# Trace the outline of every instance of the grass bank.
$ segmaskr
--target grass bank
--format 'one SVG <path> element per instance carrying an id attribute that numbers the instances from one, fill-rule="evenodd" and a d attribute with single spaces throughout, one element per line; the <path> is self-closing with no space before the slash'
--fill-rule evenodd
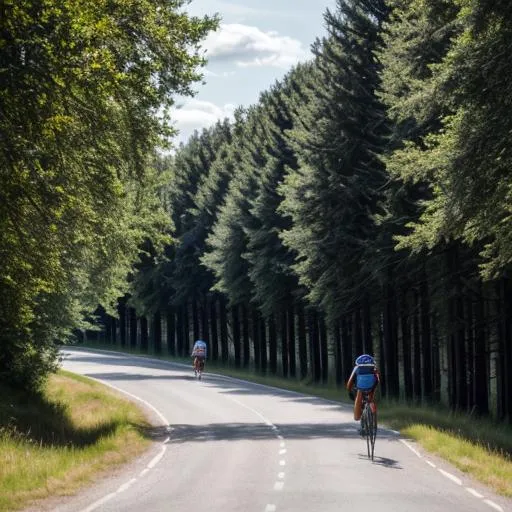
<path id="1" fill-rule="evenodd" d="M 68 495 L 90 482 L 102 471 L 125 462 L 142 453 L 150 441 L 143 435 L 149 425 L 140 409 L 108 388 L 92 380 L 62 371 L 51 377 L 40 394 L 30 395 L 2 386 L 0 392 L 2 398 L 0 402 L 0 511 L 13 511 L 26 507 L 33 501 L 53 496 Z"/>
<path id="2" fill-rule="evenodd" d="M 424 449 L 445 459 L 472 478 L 486 485 L 502 496 L 512 498 L 512 426 L 494 422 L 489 419 L 476 417 L 462 413 L 455 413 L 440 406 L 429 406 L 387 401 L 379 401 L 379 417 L 382 423 L 400 432 L 403 436 L 416 440 Z M 237 369 L 213 362 L 207 362 L 206 372 L 212 372 L 341 402 L 349 402 L 348 396 L 344 389 L 340 389 L 333 386 L 320 386 L 307 382 L 264 375 L 246 370 Z M 191 358 L 172 358 L 161 356 L 143 354 L 138 351 L 122 350 L 143 357 L 152 357 L 191 365 Z M 89 345 L 88 348 L 98 348 L 121 351 L 118 347 L 110 345 Z"/>

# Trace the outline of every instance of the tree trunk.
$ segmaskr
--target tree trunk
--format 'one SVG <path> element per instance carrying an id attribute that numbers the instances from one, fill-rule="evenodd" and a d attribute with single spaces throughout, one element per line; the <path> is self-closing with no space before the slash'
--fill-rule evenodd
<path id="1" fill-rule="evenodd" d="M 388 284 L 386 288 L 386 301 L 384 311 L 384 357 L 386 364 L 385 380 L 387 381 L 387 391 L 390 397 L 399 397 L 398 361 L 397 340 L 395 327 L 396 323 L 396 307 L 395 296 L 391 284 Z"/>
<path id="2" fill-rule="evenodd" d="M 193 340 L 194 343 L 197 340 L 201 339 L 200 326 L 199 316 L 198 309 L 198 299 L 192 298 L 191 302 L 192 310 L 192 322 Z"/>
<path id="3" fill-rule="evenodd" d="M 221 350 L 222 362 L 227 363 L 229 359 L 228 331 L 227 313 L 226 306 L 226 301 L 224 297 L 220 296 L 219 300 L 220 312 L 220 332 Z"/>
<path id="4" fill-rule="evenodd" d="M 256 371 L 261 371 L 261 336 L 260 329 L 261 315 L 257 308 L 254 308 L 251 310 L 252 314 L 252 333 L 254 352 L 254 366 Z"/>
<path id="5" fill-rule="evenodd" d="M 348 380 L 350 376 L 351 372 L 353 368 L 353 364 L 355 359 L 353 354 L 352 347 L 349 322 L 350 322 L 349 317 L 345 316 L 341 320 L 341 332 L 340 347 L 342 363 L 342 379 L 345 384 Z"/>
<path id="6" fill-rule="evenodd" d="M 141 317 L 140 318 L 140 332 L 141 330 L 140 339 L 140 348 L 144 353 L 148 353 L 149 344 L 148 343 L 148 321 L 146 317 L 147 316 L 143 316 Z"/>
<path id="7" fill-rule="evenodd" d="M 200 334 L 201 338 L 209 345 L 209 350 L 211 353 L 211 338 L 209 332 L 209 315 L 210 309 L 209 305 L 210 297 L 208 296 L 203 296 L 199 304 L 200 305 L 199 312 L 201 332 Z"/>
<path id="8" fill-rule="evenodd" d="M 333 331 L 334 340 L 335 374 L 336 378 L 335 380 L 337 386 L 341 386 L 345 384 L 344 377 L 343 365 L 342 354 L 342 350 L 341 346 L 342 342 L 341 329 L 341 324 L 340 320 L 336 320 Z"/>
<path id="9" fill-rule="evenodd" d="M 412 343 L 410 333 L 409 311 L 408 294 L 405 289 L 401 297 L 400 318 L 402 355 L 403 369 L 404 395 L 406 400 L 412 400 L 413 386 L 412 365 L 411 348 Z"/>
<path id="10" fill-rule="evenodd" d="M 296 358 L 295 325 L 295 316 L 293 304 L 288 307 L 287 313 L 288 327 L 288 337 L 289 369 L 289 373 L 290 377 L 295 378 L 297 374 L 296 369 Z"/>
<path id="11" fill-rule="evenodd" d="M 325 320 L 324 315 L 319 315 L 318 327 L 319 329 L 320 354 L 321 372 L 321 379 L 323 383 L 329 383 L 329 351 L 328 332 Z"/>
<path id="12" fill-rule="evenodd" d="M 374 348 L 372 342 L 371 315 L 371 308 L 369 299 L 366 295 L 362 302 L 362 341 L 363 351 L 368 354 L 373 355 L 374 353 Z"/>
<path id="13" fill-rule="evenodd" d="M 419 297 L 419 302 L 421 329 L 421 343 L 423 370 L 423 376 L 422 397 L 430 401 L 433 397 L 434 382 L 433 375 L 433 363 L 435 355 L 433 350 L 431 334 L 430 317 L 430 304 L 428 292 L 427 275 L 423 268 L 420 284 Z"/>
<path id="14" fill-rule="evenodd" d="M 306 378 L 308 374 L 308 351 L 306 329 L 305 313 L 302 304 L 297 309 L 297 323 L 299 351 L 300 372 L 300 376 L 301 380 Z"/>
<path id="15" fill-rule="evenodd" d="M 209 309 L 210 313 L 210 350 L 211 354 L 210 356 L 213 361 L 218 361 L 219 357 L 219 351 L 218 320 L 218 314 L 217 307 L 218 303 L 217 296 L 213 295 L 210 299 L 210 305 Z"/>
<path id="16" fill-rule="evenodd" d="M 365 351 L 362 334 L 361 310 L 358 305 L 354 311 L 353 316 L 352 330 L 353 338 L 353 343 L 355 354 L 360 355 L 366 352 Z"/>
<path id="17" fill-rule="evenodd" d="M 129 308 L 129 325 L 130 347 L 134 350 L 137 346 L 137 319 L 136 312 L 134 308 Z"/>
<path id="18" fill-rule="evenodd" d="M 262 373 L 266 373 L 268 368 L 267 357 L 267 335 L 266 337 L 267 330 L 266 326 L 267 320 L 260 315 L 260 322 L 259 320 L 260 328 L 260 359 L 261 369 Z"/>
<path id="19" fill-rule="evenodd" d="M 272 375 L 277 374 L 277 339 L 276 328 L 274 314 L 270 314 L 268 321 L 268 328 L 269 350 L 269 369 Z"/>
<path id="20" fill-rule="evenodd" d="M 175 310 L 174 306 L 170 305 L 167 309 L 166 323 L 167 335 L 167 348 L 168 354 L 174 357 L 176 356 L 176 321 Z"/>
<path id="21" fill-rule="evenodd" d="M 126 308 L 125 299 L 120 299 L 118 307 L 119 316 L 120 330 L 120 343 L 123 348 L 126 346 L 127 338 L 127 321 Z"/>
<path id="22" fill-rule="evenodd" d="M 412 372 L 413 370 L 412 380 L 413 398 L 418 401 L 421 399 L 422 393 L 422 381 L 420 339 L 421 339 L 420 330 L 420 292 L 414 289 L 414 304 L 412 318 L 412 329 L 413 333 L 412 346 L 413 351 Z"/>
<path id="23" fill-rule="evenodd" d="M 484 322 L 485 308 L 482 285 L 480 281 L 479 286 L 479 292 L 475 306 L 474 317 L 475 327 L 474 344 L 474 348 L 473 352 L 474 358 L 473 366 L 474 370 L 473 387 L 474 400 L 478 413 L 485 416 L 489 413 L 488 386 L 489 373 L 488 370 L 488 355 L 487 342 Z"/>
<path id="24" fill-rule="evenodd" d="M 241 305 L 242 315 L 242 330 L 243 352 L 243 367 L 248 369 L 250 362 L 250 354 L 251 356 L 250 347 L 249 324 L 247 306 L 244 304 Z"/>
<path id="25" fill-rule="evenodd" d="M 319 382 L 321 379 L 321 362 L 320 345 L 318 323 L 318 315 L 316 311 L 311 311 L 308 315 L 309 323 L 308 335 L 309 339 L 310 356 L 312 375 L 311 375 L 313 382 Z"/>
<path id="26" fill-rule="evenodd" d="M 233 341 L 235 364 L 236 369 L 241 367 L 241 342 L 240 329 L 239 308 L 238 304 L 231 307 L 232 321 L 232 327 Z"/>
<path id="27" fill-rule="evenodd" d="M 161 315 L 159 310 L 153 315 L 153 343 L 154 351 L 157 355 L 162 353 L 162 336 L 161 319 Z"/>
<path id="28" fill-rule="evenodd" d="M 185 356 L 184 351 L 184 329 L 185 309 L 186 305 L 181 305 L 177 307 L 177 327 L 176 332 L 177 330 L 176 343 L 177 354 L 180 358 Z"/>
<path id="29" fill-rule="evenodd" d="M 285 379 L 288 375 L 289 370 L 288 363 L 288 342 L 287 323 L 286 310 L 284 307 L 280 314 L 279 329 L 281 344 L 281 354 L 282 374 Z"/>

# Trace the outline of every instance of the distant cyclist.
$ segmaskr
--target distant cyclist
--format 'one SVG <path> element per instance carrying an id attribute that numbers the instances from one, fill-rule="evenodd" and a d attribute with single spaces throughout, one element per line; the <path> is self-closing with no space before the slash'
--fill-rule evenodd
<path id="1" fill-rule="evenodd" d="M 360 421 L 362 413 L 362 407 L 363 393 L 367 393 L 369 402 L 373 402 L 375 390 L 380 381 L 380 373 L 373 357 L 367 354 L 363 354 L 356 358 L 354 367 L 346 386 L 352 399 L 354 399 L 354 389 L 357 391 L 354 402 L 354 417 L 355 421 Z M 361 424 L 360 434 L 364 436 L 364 430 Z"/>
<path id="2" fill-rule="evenodd" d="M 204 370 L 204 366 L 207 355 L 207 345 L 205 341 L 201 340 L 197 340 L 194 344 L 191 355 L 194 359 L 193 360 L 193 367 L 196 372 L 199 368 L 202 372 Z"/>

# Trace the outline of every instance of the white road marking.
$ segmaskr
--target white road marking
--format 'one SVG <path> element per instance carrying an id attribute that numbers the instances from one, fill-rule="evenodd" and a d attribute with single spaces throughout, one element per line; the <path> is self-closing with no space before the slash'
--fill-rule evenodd
<path id="1" fill-rule="evenodd" d="M 285 444 L 284 442 L 284 438 L 279 432 L 279 427 L 275 425 L 263 415 L 258 411 L 233 397 L 225 394 L 225 397 L 250 411 L 257 416 L 268 426 L 276 433 L 276 437 L 280 440 L 280 448 L 279 454 L 283 455 L 288 451 L 284 448 Z M 267 504 L 264 512 L 275 512 L 277 508 L 275 504 Z M 279 491 L 283 489 L 284 485 L 284 481 L 277 481 L 274 485 L 274 490 Z M 283 458 L 279 462 L 279 466 L 285 466 L 286 462 Z M 285 474 L 282 472 L 278 474 L 278 478 L 283 479 Z"/>
<path id="2" fill-rule="evenodd" d="M 484 496 L 475 490 L 467 487 L 466 490 L 467 491 L 474 496 L 481 499 L 482 498 L 484 498 Z"/>
<path id="3" fill-rule="evenodd" d="M 119 493 L 123 492 L 130 487 L 133 483 L 137 481 L 137 479 L 135 478 L 131 479 L 131 480 L 120 486 L 116 492 Z"/>
<path id="4" fill-rule="evenodd" d="M 165 453 L 167 446 L 164 445 L 161 450 L 161 452 L 150 461 L 147 466 L 148 469 L 152 469 L 161 459 Z"/>
<path id="5" fill-rule="evenodd" d="M 446 477 L 451 480 L 455 483 L 459 485 L 462 485 L 462 481 L 459 478 L 444 470 L 439 468 L 438 471 L 444 475 Z"/>
<path id="6" fill-rule="evenodd" d="M 284 472 L 280 472 L 279 474 L 278 472 L 278 478 L 280 479 L 284 479 L 285 475 L 285 473 Z"/>
<path id="7" fill-rule="evenodd" d="M 496 510 L 500 512 L 504 512 L 502 507 L 498 505 L 490 500 L 485 499 L 484 502 L 485 503 Z"/>
<path id="8" fill-rule="evenodd" d="M 450 473 L 442 469 L 437 468 L 439 472 L 452 481 L 458 485 L 462 485 L 462 480 Z M 504 512 L 501 506 L 488 499 L 485 499 L 482 501 L 492 508 L 493 508 L 499 512 Z M 423 456 L 411 445 L 406 441 L 402 439 L 398 439 L 401 442 L 420 458 L 423 459 Z M 475 497 L 481 499 L 485 497 L 479 493 L 472 488 L 466 487 L 466 491 L 473 495 Z M 425 462 L 434 468 L 436 468 L 436 465 L 426 459 Z"/>
<path id="9" fill-rule="evenodd" d="M 163 424 L 166 425 L 166 431 L 170 431 L 169 423 L 165 416 L 151 404 L 145 400 L 110 383 L 93 377 L 87 377 L 109 387 L 134 399 L 142 403 L 153 411 L 160 419 Z M 123 491 L 133 484 L 138 478 L 134 478 L 119 487 L 115 493 L 109 493 L 80 512 L 91 512 L 93 511 L 117 495 L 118 493 Z M 146 468 L 139 473 L 139 477 L 141 477 L 156 465 L 162 458 L 167 448 L 166 444 L 169 440 L 169 436 L 162 444 L 162 451 L 150 461 Z"/>
<path id="10" fill-rule="evenodd" d="M 422 458 L 423 458 L 421 454 L 411 445 L 406 441 L 402 439 L 399 439 L 399 441 L 409 448 L 417 457 Z"/>
<path id="11" fill-rule="evenodd" d="M 83 512 L 90 512 L 94 510 L 110 500 L 111 499 L 116 496 L 116 493 L 110 493 L 98 500 L 82 511 Z"/>

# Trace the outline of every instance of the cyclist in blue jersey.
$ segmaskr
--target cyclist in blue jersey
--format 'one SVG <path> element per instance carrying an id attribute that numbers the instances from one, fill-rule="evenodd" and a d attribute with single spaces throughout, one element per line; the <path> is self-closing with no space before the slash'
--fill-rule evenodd
<path id="1" fill-rule="evenodd" d="M 193 358 L 193 367 L 196 372 L 200 369 L 202 372 L 204 369 L 205 362 L 207 355 L 207 344 L 202 340 L 197 340 L 194 344 L 191 355 Z"/>
<path id="2" fill-rule="evenodd" d="M 378 369 L 374 358 L 371 355 L 363 354 L 356 358 L 354 367 L 346 386 L 351 397 L 354 401 L 354 420 L 357 421 L 361 420 L 362 410 L 363 393 L 368 393 L 368 402 L 374 402 L 374 396 L 375 390 L 380 381 L 380 373 Z M 361 425 L 361 434 L 364 435 L 363 429 Z M 357 391 L 354 398 L 354 390 Z"/>

